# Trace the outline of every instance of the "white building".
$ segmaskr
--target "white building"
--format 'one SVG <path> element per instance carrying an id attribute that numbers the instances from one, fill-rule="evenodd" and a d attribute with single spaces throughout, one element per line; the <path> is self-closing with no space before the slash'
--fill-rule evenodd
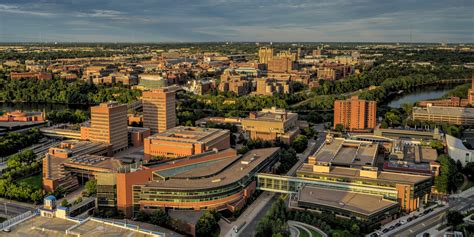
<path id="1" fill-rule="evenodd" d="M 461 140 L 457 138 L 450 135 L 446 134 L 446 140 L 448 151 L 449 156 L 456 161 L 458 161 L 459 160 L 462 164 L 464 166 L 469 162 L 474 162 L 474 150 L 470 150 L 464 146 L 464 145 Z"/>

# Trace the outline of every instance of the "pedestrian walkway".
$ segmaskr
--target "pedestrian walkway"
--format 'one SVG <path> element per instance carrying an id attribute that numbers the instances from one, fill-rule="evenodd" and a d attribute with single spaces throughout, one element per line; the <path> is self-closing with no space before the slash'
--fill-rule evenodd
<path id="1" fill-rule="evenodd" d="M 307 232 L 305 233 L 307 233 L 309 237 L 317 237 L 321 236 L 324 237 L 328 237 L 328 235 L 321 230 L 315 227 L 305 223 L 294 221 L 289 220 L 288 223 L 290 229 L 292 228 L 298 230 L 298 236 L 300 236 L 300 229 Z M 316 235 L 312 233 L 317 233 L 320 235 Z"/>

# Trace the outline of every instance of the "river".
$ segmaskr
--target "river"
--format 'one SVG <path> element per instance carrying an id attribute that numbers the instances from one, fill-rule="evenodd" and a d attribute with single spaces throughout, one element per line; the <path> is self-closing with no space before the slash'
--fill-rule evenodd
<path id="1" fill-rule="evenodd" d="M 402 94 L 391 97 L 389 100 L 388 106 L 394 108 L 400 108 L 402 104 L 407 104 L 405 103 L 412 104 L 424 100 L 429 100 L 441 98 L 443 96 L 452 89 L 458 85 L 456 84 L 448 84 L 450 85 L 436 86 L 431 86 L 420 89 L 418 89 L 411 91 L 403 92 Z"/>
<path id="2" fill-rule="evenodd" d="M 28 111 L 26 112 L 35 111 L 41 111 L 45 110 L 46 112 L 54 110 L 58 111 L 67 109 L 74 110 L 79 109 L 84 111 L 88 111 L 90 106 L 88 105 L 65 104 L 43 103 L 0 103 L 0 112 L 8 112 L 17 110 Z"/>

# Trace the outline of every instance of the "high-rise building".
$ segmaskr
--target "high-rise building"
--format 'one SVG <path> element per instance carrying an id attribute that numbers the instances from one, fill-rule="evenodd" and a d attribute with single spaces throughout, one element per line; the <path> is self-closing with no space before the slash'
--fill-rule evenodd
<path id="1" fill-rule="evenodd" d="M 97 106 L 91 107 L 91 124 L 90 128 L 88 132 L 88 140 L 95 142 L 103 142 L 111 145 L 114 152 L 122 150 L 128 148 L 127 111 L 127 105 L 119 104 L 115 102 L 111 102 L 107 103 L 102 103 Z"/>
<path id="2" fill-rule="evenodd" d="M 273 48 L 269 47 L 261 47 L 259 50 L 259 63 L 263 63 L 266 64 L 271 60 L 273 59 Z"/>
<path id="3" fill-rule="evenodd" d="M 356 95 L 350 98 L 352 99 L 344 100 L 336 100 L 334 104 L 334 129 L 338 125 L 342 125 L 346 129 L 352 131 L 357 130 L 361 130 L 374 129 L 376 125 L 376 102 L 372 101 L 360 100 Z"/>
<path id="4" fill-rule="evenodd" d="M 471 89 L 469 89 L 468 94 L 469 105 L 470 103 L 471 105 L 474 104 L 474 73 L 472 77 L 472 82 Z"/>
<path id="5" fill-rule="evenodd" d="M 162 132 L 168 129 L 172 128 L 176 126 L 176 102 L 175 97 L 176 93 L 175 88 L 171 87 L 162 88 L 143 92 L 143 111 L 144 117 L 143 119 L 144 127 L 151 129 L 151 133 L 155 133 Z"/>

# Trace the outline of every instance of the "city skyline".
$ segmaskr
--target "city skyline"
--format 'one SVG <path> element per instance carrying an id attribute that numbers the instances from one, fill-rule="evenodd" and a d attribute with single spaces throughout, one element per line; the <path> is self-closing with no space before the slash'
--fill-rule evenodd
<path id="1" fill-rule="evenodd" d="M 218 0 L 194 1 L 166 1 L 154 2 L 148 1 L 120 2 L 86 1 L 65 3 L 50 1 L 2 1 L 0 3 L 0 42 L 208 42 L 212 41 L 279 42 L 405 42 L 468 43 L 474 41 L 472 27 L 474 20 L 472 16 L 474 2 L 461 0 L 447 3 L 440 1 L 398 1 L 389 3 L 370 0 L 309 1 L 305 0 L 277 1 L 268 0 L 250 1 Z"/>

